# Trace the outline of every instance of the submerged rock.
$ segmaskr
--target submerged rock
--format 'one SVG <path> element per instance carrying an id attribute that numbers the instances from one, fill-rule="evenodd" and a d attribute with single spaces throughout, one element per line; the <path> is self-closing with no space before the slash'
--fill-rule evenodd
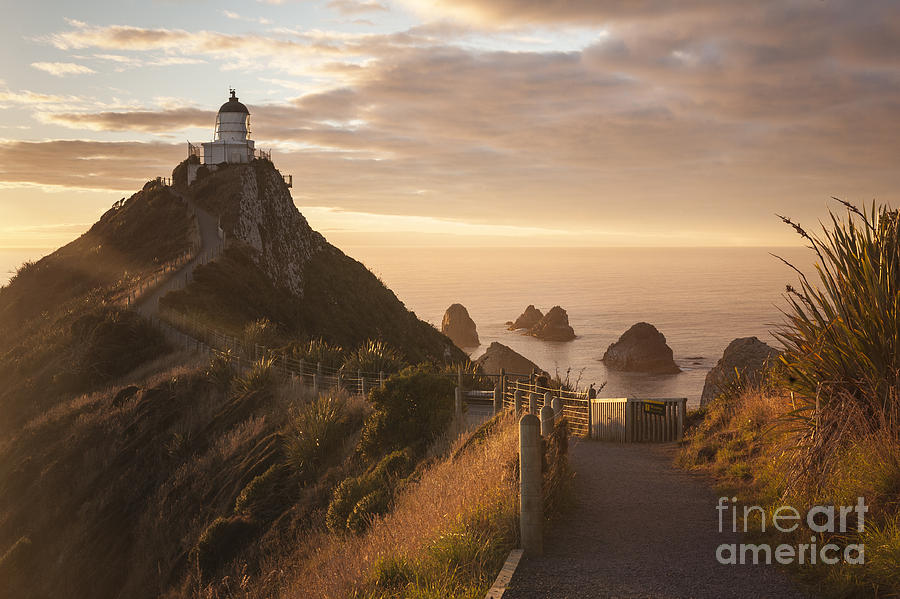
<path id="1" fill-rule="evenodd" d="M 509 330 L 530 329 L 539 323 L 543 316 L 542 312 L 533 305 L 529 305 L 519 317 L 513 322 L 509 322 L 508 325 Z"/>
<path id="2" fill-rule="evenodd" d="M 546 373 L 537 365 L 528 359 L 507 346 L 493 341 L 485 353 L 474 361 L 481 369 L 486 374 L 499 374 L 500 370 L 502 369 L 511 374 L 530 374 L 533 372 L 546 375 Z"/>
<path id="3" fill-rule="evenodd" d="M 601 360 L 610 370 L 641 372 L 655 374 L 673 374 L 681 372 L 673 358 L 673 353 L 666 343 L 665 336 L 652 325 L 645 322 L 639 322 L 632 326 L 614 343 L 609 346 Z"/>
<path id="4" fill-rule="evenodd" d="M 755 337 L 735 338 L 725 349 L 722 357 L 712 369 L 708 372 L 702 393 L 700 405 L 705 405 L 714 399 L 731 385 L 738 374 L 742 380 L 752 382 L 757 381 L 769 363 L 777 357 L 780 352 Z"/>
<path id="5" fill-rule="evenodd" d="M 572 341 L 576 336 L 573 329 L 569 324 L 567 312 L 559 306 L 554 306 L 542 319 L 528 330 L 528 334 L 537 338 L 548 341 Z"/>
<path id="6" fill-rule="evenodd" d="M 468 347 L 477 347 L 480 343 L 476 328 L 476 324 L 471 318 L 466 308 L 462 305 L 458 303 L 453 303 L 446 311 L 442 321 L 441 332 L 451 339 L 456 346 L 461 348 Z"/>

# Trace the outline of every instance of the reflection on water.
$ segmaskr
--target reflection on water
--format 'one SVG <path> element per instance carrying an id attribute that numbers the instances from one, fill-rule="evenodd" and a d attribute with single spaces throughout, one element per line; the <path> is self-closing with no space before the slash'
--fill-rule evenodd
<path id="1" fill-rule="evenodd" d="M 513 348 L 549 371 L 572 369 L 571 377 L 584 383 L 608 381 L 602 396 L 663 397 L 688 397 L 690 405 L 698 403 L 705 375 L 720 357 L 726 345 L 735 337 L 754 336 L 774 344 L 770 331 L 781 319 L 779 309 L 785 284 L 794 282 L 793 272 L 762 248 L 534 248 L 424 249 L 365 247 L 348 249 L 347 253 L 364 262 L 421 318 L 439 326 L 445 309 L 453 302 L 463 303 L 476 323 L 482 346 L 471 353 L 475 358 L 494 340 Z M 665 335 L 683 372 L 674 376 L 608 372 L 599 360 L 608 345 L 638 320 L 652 323 Z M 578 339 L 568 343 L 548 343 L 505 330 L 505 322 L 516 318 L 532 302 L 544 312 L 556 304 L 566 309 Z M 774 252 L 805 268 L 809 258 L 804 248 L 780 248 Z"/>

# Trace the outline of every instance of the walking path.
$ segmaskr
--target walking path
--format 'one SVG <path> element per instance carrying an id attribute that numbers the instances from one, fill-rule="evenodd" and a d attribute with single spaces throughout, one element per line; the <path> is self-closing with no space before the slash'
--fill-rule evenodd
<path id="1" fill-rule="evenodd" d="M 716 561 L 716 548 L 723 543 L 742 543 L 741 535 L 718 532 L 717 497 L 704 481 L 672 467 L 671 445 L 621 444 L 581 441 L 574 443 L 570 456 L 575 473 L 576 506 L 544 532 L 544 557 L 523 559 L 502 599 L 572 598 L 581 597 L 636 598 L 795 598 L 805 597 L 776 566 L 722 565 Z M 724 530 L 730 530 L 730 516 Z"/>
<path id="2" fill-rule="evenodd" d="M 158 286 L 135 303 L 135 307 L 141 315 L 147 318 L 159 317 L 159 299 L 169 292 L 183 285 L 191 276 L 195 267 L 212 259 L 218 252 L 221 242 L 218 232 L 218 219 L 195 204 L 179 192 L 172 190 L 177 194 L 192 208 L 197 217 L 201 243 L 195 257 Z"/>

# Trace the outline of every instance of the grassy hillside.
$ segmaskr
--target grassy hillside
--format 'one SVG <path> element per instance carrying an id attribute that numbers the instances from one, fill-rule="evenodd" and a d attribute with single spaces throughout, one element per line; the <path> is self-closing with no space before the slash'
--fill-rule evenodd
<path id="1" fill-rule="evenodd" d="M 24 264 L 6 287 L 0 288 L 0 379 L 5 383 L 0 390 L 0 404 L 3 408 L 0 423 L 0 437 L 27 419 L 53 406 L 60 399 L 104 384 L 165 351 L 163 340 L 138 317 L 115 306 L 114 302 L 131 286 L 190 248 L 196 237 L 196 228 L 185 205 L 171 192 L 151 182 L 144 189 L 131 197 L 120 208 L 108 211 L 90 230 L 76 240 L 37 262 Z"/>

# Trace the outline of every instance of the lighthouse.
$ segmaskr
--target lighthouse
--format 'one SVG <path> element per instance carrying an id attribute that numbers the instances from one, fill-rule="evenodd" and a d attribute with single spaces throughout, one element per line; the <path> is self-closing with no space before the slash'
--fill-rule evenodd
<path id="1" fill-rule="evenodd" d="M 197 145 L 188 141 L 187 179 L 188 186 L 196 180 L 201 164 L 206 167 L 206 172 L 216 171 L 219 167 L 231 164 L 246 164 L 256 159 L 271 160 L 271 151 L 256 149 L 254 141 L 250 139 L 249 109 L 237 98 L 235 89 L 230 89 L 230 96 L 217 112 L 213 141 Z M 288 188 L 292 186 L 292 175 L 282 175 Z"/>
<path id="2" fill-rule="evenodd" d="M 234 89 L 230 89 L 230 99 L 220 107 L 216 119 L 214 141 L 203 143 L 203 163 L 209 165 L 227 163 L 246 163 L 254 158 L 254 141 L 250 139 L 249 121 L 250 113 L 246 106 L 240 102 Z"/>

